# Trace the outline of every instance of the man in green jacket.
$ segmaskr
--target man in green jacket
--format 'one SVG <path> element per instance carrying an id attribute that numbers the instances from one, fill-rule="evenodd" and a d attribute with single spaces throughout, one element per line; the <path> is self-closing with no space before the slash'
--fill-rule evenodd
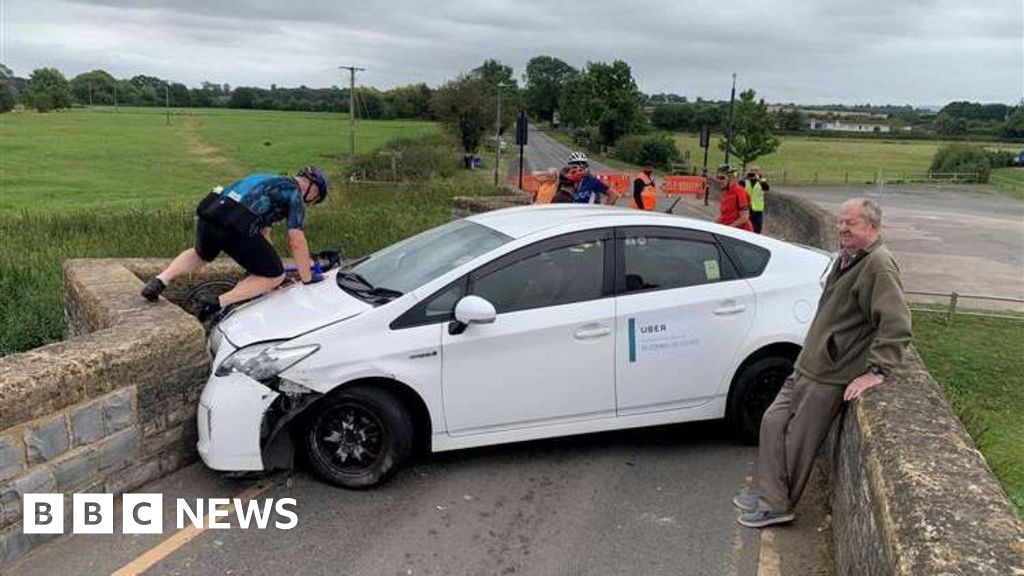
<path id="1" fill-rule="evenodd" d="M 762 419 L 755 494 L 740 494 L 734 498 L 734 505 L 746 512 L 737 519 L 744 526 L 758 528 L 793 521 L 793 511 L 806 485 L 815 457 L 844 401 L 854 401 L 869 389 L 884 383 L 891 371 L 901 365 L 912 335 L 910 313 L 905 303 L 897 263 L 880 238 L 881 210 L 873 201 L 856 197 L 841 205 L 838 222 L 840 254 L 828 276 L 814 317 L 794 369 Z"/>

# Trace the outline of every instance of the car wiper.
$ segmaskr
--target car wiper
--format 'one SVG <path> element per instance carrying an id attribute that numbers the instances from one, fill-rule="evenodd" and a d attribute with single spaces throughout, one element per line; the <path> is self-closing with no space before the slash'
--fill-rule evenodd
<path id="1" fill-rule="evenodd" d="M 340 287 L 343 282 L 347 283 L 350 290 L 359 294 L 388 299 L 389 300 L 402 296 L 404 293 L 399 291 L 383 287 L 375 286 L 364 277 L 358 273 L 350 270 L 342 270 L 338 272 L 337 281 Z"/>

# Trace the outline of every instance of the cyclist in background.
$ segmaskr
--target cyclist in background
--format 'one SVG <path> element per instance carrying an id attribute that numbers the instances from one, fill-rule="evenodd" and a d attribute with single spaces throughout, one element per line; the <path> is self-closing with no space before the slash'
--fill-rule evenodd
<path id="1" fill-rule="evenodd" d="M 247 271 L 248 275 L 231 290 L 219 296 L 204 294 L 199 297 L 199 316 L 202 321 L 229 305 L 259 296 L 279 286 L 284 279 L 284 264 L 270 242 L 270 227 L 278 221 L 287 220 L 290 249 L 303 285 L 315 282 L 311 269 L 310 251 L 303 230 L 306 206 L 323 202 L 328 192 L 327 180 L 319 168 L 308 166 L 303 168 L 293 177 L 271 174 L 253 174 L 209 194 L 198 204 L 195 246 L 180 253 L 165 270 L 147 282 L 141 293 L 148 301 L 155 302 L 169 283 L 179 276 L 197 271 L 213 260 L 223 251 Z"/>
<path id="2" fill-rule="evenodd" d="M 571 152 L 567 162 L 568 166 L 579 166 L 586 172 L 574 193 L 574 203 L 602 203 L 615 206 L 621 195 L 613 190 L 589 171 L 588 157 L 582 151 Z"/>

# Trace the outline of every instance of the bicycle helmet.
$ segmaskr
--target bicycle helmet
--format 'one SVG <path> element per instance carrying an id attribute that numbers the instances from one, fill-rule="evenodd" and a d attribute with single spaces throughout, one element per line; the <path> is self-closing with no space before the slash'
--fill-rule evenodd
<path id="1" fill-rule="evenodd" d="M 586 169 L 576 164 L 570 164 L 569 166 L 563 167 L 559 173 L 559 183 L 577 183 L 583 180 L 586 174 Z"/>
<path id="2" fill-rule="evenodd" d="M 316 185 L 320 192 L 319 196 L 315 204 L 321 203 L 325 200 L 328 193 L 328 187 L 325 175 L 321 169 L 315 166 L 305 166 L 298 171 L 297 176 L 306 178 Z"/>
<path id="3" fill-rule="evenodd" d="M 574 151 L 569 155 L 567 163 L 572 164 L 580 163 L 587 164 L 588 160 L 586 154 L 580 151 Z"/>

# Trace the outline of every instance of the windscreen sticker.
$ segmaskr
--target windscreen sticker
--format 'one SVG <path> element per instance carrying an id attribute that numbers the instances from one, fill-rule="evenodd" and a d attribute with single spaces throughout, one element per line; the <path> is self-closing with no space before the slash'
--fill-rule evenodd
<path id="1" fill-rule="evenodd" d="M 710 281 L 715 281 L 719 280 L 721 276 L 718 261 L 715 259 L 704 260 L 704 264 L 706 279 Z"/>
<path id="2" fill-rule="evenodd" d="M 628 318 L 628 346 L 629 362 L 634 363 L 646 358 L 653 359 L 659 357 L 675 357 L 694 354 L 700 346 L 700 339 L 688 328 L 690 324 L 680 317 L 673 318 L 662 315 L 649 315 L 642 318 Z"/>

